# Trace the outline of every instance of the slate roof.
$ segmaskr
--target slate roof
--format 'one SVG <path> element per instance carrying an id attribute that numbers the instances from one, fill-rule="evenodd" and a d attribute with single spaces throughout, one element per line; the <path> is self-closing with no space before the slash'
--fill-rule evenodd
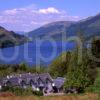
<path id="1" fill-rule="evenodd" d="M 26 85 L 30 85 L 30 81 L 32 81 L 36 84 L 38 84 L 38 82 L 39 80 L 44 83 L 45 83 L 45 82 L 47 79 L 51 82 L 53 82 L 53 80 L 50 75 L 49 73 L 38 74 L 24 73 L 25 74 L 20 74 L 12 75 L 8 77 L 6 77 L 0 80 L 1 85 L 3 85 L 8 82 L 9 83 L 13 86 L 20 86 L 22 81 L 24 81 Z"/>
<path id="2" fill-rule="evenodd" d="M 27 73 L 25 74 L 21 74 L 21 79 L 22 79 L 27 83 L 25 84 L 29 84 L 31 80 L 34 81 L 35 84 L 37 82 L 38 74 L 35 74 Z"/>
<path id="3" fill-rule="evenodd" d="M 24 81 L 26 85 L 30 85 L 31 81 L 32 82 L 37 86 L 39 86 L 39 82 L 40 80 L 41 82 L 40 83 L 43 83 L 45 86 L 46 81 L 49 81 L 50 83 L 54 83 L 57 88 L 59 89 L 64 85 L 65 79 L 66 78 L 61 77 L 55 78 L 57 79 L 52 79 L 52 78 L 49 73 L 37 74 L 25 73 L 23 74 L 19 74 L 13 75 L 8 78 L 7 77 L 1 78 L 0 79 L 0 85 L 2 85 L 3 86 L 6 82 L 7 84 L 7 82 L 11 84 L 11 86 L 21 86 L 22 85 L 21 82 Z"/>
<path id="4" fill-rule="evenodd" d="M 58 78 L 53 80 L 54 83 L 56 87 L 60 89 L 64 84 L 65 80 L 66 79 L 62 77 L 58 77 Z"/>
<path id="5" fill-rule="evenodd" d="M 52 84 L 53 80 L 49 73 L 45 73 L 43 74 L 39 74 L 39 76 L 42 80 L 44 82 L 48 79 Z"/>
<path id="6" fill-rule="evenodd" d="M 19 77 L 13 77 L 9 79 L 8 80 L 6 83 L 10 82 L 11 86 L 19 86 L 20 84 L 19 79 L 20 81 Z"/>

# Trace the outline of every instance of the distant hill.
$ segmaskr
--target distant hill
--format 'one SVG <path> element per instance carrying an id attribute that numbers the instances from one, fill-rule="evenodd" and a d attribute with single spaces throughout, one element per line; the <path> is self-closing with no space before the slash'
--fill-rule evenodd
<path id="1" fill-rule="evenodd" d="M 84 35 L 84 37 L 88 39 L 90 37 L 96 36 L 100 35 L 100 14 L 98 14 L 98 15 L 87 18 L 76 23 L 72 25 L 67 29 L 66 28 L 66 33 L 69 33 L 67 35 L 74 33 L 74 35 L 78 35 L 80 34 L 76 34 L 82 32 L 82 35 Z"/>
<path id="2" fill-rule="evenodd" d="M 66 21 L 57 21 L 59 22 L 55 22 L 48 24 L 44 25 L 44 26 L 32 31 L 28 33 L 28 36 L 34 39 L 34 38 L 41 37 L 41 38 L 46 36 L 50 37 L 48 36 L 53 36 L 57 35 L 56 39 L 57 38 L 60 38 L 57 36 L 62 34 L 60 33 L 63 33 L 65 30 L 67 28 L 73 24 L 74 23 L 76 22 Z"/>
<path id="3" fill-rule="evenodd" d="M 28 39 L 28 38 L 22 35 L 19 35 L 12 31 L 9 31 L 4 28 L 0 26 L 0 48 L 3 48 L 17 45 L 21 44 L 27 41 Z"/>
<path id="4" fill-rule="evenodd" d="M 21 31 L 15 31 L 15 33 L 22 35 L 23 35 L 27 32 Z"/>
<path id="5" fill-rule="evenodd" d="M 52 23 L 45 25 L 44 26 L 32 31 L 28 33 L 29 37 L 33 38 L 33 39 L 38 37 L 42 38 L 47 37 L 51 37 L 57 40 L 60 40 L 62 35 L 62 34 L 66 34 L 66 37 L 73 36 L 77 36 L 81 35 L 80 36 L 82 35 L 87 39 L 91 37 L 100 35 L 100 14 L 98 14 L 98 15 L 90 17 L 80 21 L 76 22 L 61 21 Z"/>

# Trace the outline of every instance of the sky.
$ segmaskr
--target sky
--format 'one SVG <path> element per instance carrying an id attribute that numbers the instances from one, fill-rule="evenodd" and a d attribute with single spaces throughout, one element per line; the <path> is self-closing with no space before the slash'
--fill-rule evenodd
<path id="1" fill-rule="evenodd" d="M 90 16 L 94 16 L 99 13 L 100 13 L 100 0 L 0 0 L 0 26 L 2 26 L 9 30 L 18 31 L 23 31 L 28 32 L 33 30 L 39 27 L 48 23 L 54 22 L 57 21 L 77 21 L 86 18 Z"/>

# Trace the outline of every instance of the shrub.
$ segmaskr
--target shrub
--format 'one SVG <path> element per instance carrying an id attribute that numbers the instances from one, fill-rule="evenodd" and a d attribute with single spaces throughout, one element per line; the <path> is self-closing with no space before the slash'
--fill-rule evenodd
<path id="1" fill-rule="evenodd" d="M 65 52 L 63 53 L 52 62 L 49 68 L 49 73 L 54 77 L 64 77 L 67 73 L 67 71 L 69 64 L 71 53 L 69 52 L 65 53 L 67 52 Z"/>
<path id="2" fill-rule="evenodd" d="M 33 91 L 33 94 L 37 96 L 43 96 L 43 92 L 41 91 Z"/>
<path id="3" fill-rule="evenodd" d="M 97 68 L 98 74 L 98 76 L 97 76 L 95 81 L 93 85 L 92 85 L 87 88 L 86 87 L 86 92 L 89 92 L 100 93 L 100 68 Z"/>
<path id="4" fill-rule="evenodd" d="M 100 93 L 100 87 L 97 87 L 93 85 L 89 86 L 88 89 L 87 87 L 85 91 L 88 92 L 96 93 Z"/>
<path id="5" fill-rule="evenodd" d="M 68 71 L 66 77 L 67 81 L 66 79 L 65 85 L 65 89 L 71 88 L 72 87 L 79 90 L 81 89 L 81 91 L 84 91 L 86 87 L 90 87 L 88 86 L 93 85 L 94 82 L 96 77 L 96 73 L 97 73 L 94 61 L 90 60 L 87 56 L 86 50 L 82 50 L 84 51 L 83 54 L 84 54 L 81 62 L 79 64 L 78 60 L 79 62 L 78 58 L 79 59 L 77 56 L 78 51 L 76 49 L 74 52 L 73 51 L 71 55 L 70 66 L 68 66 Z"/>
<path id="6" fill-rule="evenodd" d="M 11 92 L 18 96 L 22 96 L 21 95 L 23 96 L 28 95 L 32 95 L 32 89 L 30 88 L 25 89 L 18 87 L 3 87 L 2 92 Z"/>

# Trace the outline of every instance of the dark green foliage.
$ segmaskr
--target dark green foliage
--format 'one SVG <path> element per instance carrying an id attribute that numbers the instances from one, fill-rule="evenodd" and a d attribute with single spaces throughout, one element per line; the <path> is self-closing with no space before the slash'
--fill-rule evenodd
<path id="1" fill-rule="evenodd" d="M 19 65 L 19 70 L 24 71 L 22 72 L 26 72 L 28 69 L 28 65 L 24 63 L 23 63 Z"/>
<path id="2" fill-rule="evenodd" d="M 48 71 L 47 67 L 41 66 L 38 67 L 38 65 L 35 70 L 36 73 L 44 73 L 48 72 Z"/>
<path id="3" fill-rule="evenodd" d="M 6 40 L 0 44 L 0 47 L 3 48 L 7 47 L 11 47 L 15 45 L 15 43 L 13 43 L 13 42 L 9 40 Z"/>
<path id="4" fill-rule="evenodd" d="M 84 90 L 87 92 L 89 92 L 92 93 L 90 92 L 95 93 L 100 93 L 100 86 L 98 87 L 94 85 L 92 85 L 88 87 Z M 100 84 L 100 83 L 99 82 L 99 84 Z"/>
<path id="5" fill-rule="evenodd" d="M 55 77 L 60 76 L 58 77 L 62 76 L 62 77 L 66 75 L 67 73 L 67 69 L 69 65 L 70 57 L 70 52 L 66 52 L 68 53 L 64 53 L 58 57 L 58 58 L 54 60 L 50 66 L 49 71 L 51 75 Z"/>
<path id="6" fill-rule="evenodd" d="M 41 66 L 40 69 L 36 69 L 39 67 L 33 66 L 29 66 L 25 63 L 20 63 L 22 64 L 18 64 L 12 65 L 14 64 L 10 65 L 6 65 L 8 64 L 2 65 L 0 65 L 0 77 L 4 77 L 8 75 L 14 74 L 25 73 L 30 73 L 28 72 L 33 73 L 43 73 L 47 72 L 47 69 L 46 68 Z"/>
<path id="7" fill-rule="evenodd" d="M 5 92 L 9 92 L 13 93 L 18 96 L 22 96 L 31 95 L 33 94 L 33 92 L 31 88 L 24 89 L 19 87 L 2 87 L 4 88 L 0 91 Z"/>
<path id="8" fill-rule="evenodd" d="M 8 87 L 3 87 L 1 91 L 2 92 L 10 92 L 18 96 L 25 96 L 34 95 L 39 96 L 43 96 L 43 92 L 41 91 L 33 91 L 31 87 L 30 87 L 26 89 L 25 89 L 18 87 L 10 87 L 6 86 Z"/>
<path id="9" fill-rule="evenodd" d="M 98 76 L 97 76 L 95 81 L 94 84 L 86 88 L 86 92 L 87 92 L 100 93 L 100 68 L 97 68 Z"/>
<path id="10" fill-rule="evenodd" d="M 96 60 L 95 59 L 95 63 L 99 68 L 100 66 L 100 38 L 95 38 L 94 36 L 92 43 L 92 53 L 95 58 L 99 60 L 98 61 Z"/>
<path id="11" fill-rule="evenodd" d="M 8 65 L 0 65 L 0 76 L 2 77 L 8 75 L 12 73 L 12 66 Z"/>
<path id="12" fill-rule="evenodd" d="M 15 32 L 11 31 L 9 31 L 5 29 L 2 27 L 0 27 L 0 48 L 12 47 L 13 46 L 22 44 L 26 42 L 28 42 L 28 38 L 23 35 L 16 34 Z"/>
<path id="13" fill-rule="evenodd" d="M 77 54 L 76 56 L 77 52 L 76 54 L 77 51 L 74 51 L 72 54 L 69 67 L 68 66 L 68 71 L 66 76 L 66 80 L 67 79 L 65 83 L 65 87 L 66 89 L 72 87 L 79 89 L 81 88 L 83 90 L 90 85 L 92 85 L 94 83 L 96 76 L 97 71 L 96 73 L 96 67 L 94 61 L 90 60 L 87 55 L 86 53 L 86 49 L 85 51 L 84 49 L 83 54 L 82 62 L 80 63 L 77 62 L 78 58 L 77 60 Z"/>
<path id="14" fill-rule="evenodd" d="M 99 39 L 95 39 L 95 37 L 92 42 L 92 50 L 93 54 L 97 57 L 100 58 L 100 37 Z"/>
<path id="15" fill-rule="evenodd" d="M 88 86 L 88 85 L 90 81 L 90 80 L 87 74 L 87 70 L 89 70 L 85 67 L 83 66 L 85 65 L 80 65 L 75 67 L 73 66 L 71 67 L 70 65 L 70 69 L 69 67 L 67 75 L 67 80 L 65 84 L 65 88 L 67 88 L 74 87 L 80 89 L 78 88 L 83 88 L 83 89 Z"/>
<path id="16" fill-rule="evenodd" d="M 43 96 L 43 92 L 41 91 L 33 91 L 33 94 L 37 96 Z"/>

